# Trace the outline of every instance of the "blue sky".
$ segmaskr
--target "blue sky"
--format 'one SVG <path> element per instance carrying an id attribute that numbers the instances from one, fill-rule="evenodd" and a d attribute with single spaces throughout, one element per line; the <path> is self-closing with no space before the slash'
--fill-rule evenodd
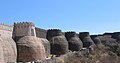
<path id="1" fill-rule="evenodd" d="M 64 31 L 74 31 L 79 32 L 88 31 L 92 34 L 94 34 L 106 32 L 120 31 L 120 0 L 0 0 L 0 22 L 3 22 L 7 24 L 13 24 L 13 22 L 19 22 L 28 21 L 33 22 L 37 25 L 35 26 L 46 29 L 54 28 L 58 28 Z"/>

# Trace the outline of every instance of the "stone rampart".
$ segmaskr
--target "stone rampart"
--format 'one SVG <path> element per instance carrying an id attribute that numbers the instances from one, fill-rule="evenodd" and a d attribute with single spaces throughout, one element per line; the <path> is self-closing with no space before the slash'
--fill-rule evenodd
<path id="1" fill-rule="evenodd" d="M 14 23 L 13 33 L 13 37 L 15 41 L 18 41 L 21 37 L 28 36 L 36 36 L 35 25 L 31 22 L 20 22 L 18 23 Z"/>
<path id="2" fill-rule="evenodd" d="M 12 37 L 13 26 L 11 25 L 7 25 L 3 23 L 0 23 L 0 36 L 5 37 Z"/>

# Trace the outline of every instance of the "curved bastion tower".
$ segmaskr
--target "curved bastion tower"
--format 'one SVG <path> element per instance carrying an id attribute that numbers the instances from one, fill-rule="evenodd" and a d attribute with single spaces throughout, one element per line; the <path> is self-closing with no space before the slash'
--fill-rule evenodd
<path id="1" fill-rule="evenodd" d="M 23 23 L 19 22 L 21 23 L 14 23 L 13 34 L 13 38 L 16 42 L 17 48 L 17 53 L 18 53 L 17 57 L 17 61 L 20 62 L 31 62 L 37 60 L 35 59 L 40 60 L 44 60 L 46 57 L 45 46 L 43 45 L 43 41 L 45 43 L 47 40 L 46 41 L 41 38 L 36 37 L 35 25 L 31 22 L 21 22 Z"/>

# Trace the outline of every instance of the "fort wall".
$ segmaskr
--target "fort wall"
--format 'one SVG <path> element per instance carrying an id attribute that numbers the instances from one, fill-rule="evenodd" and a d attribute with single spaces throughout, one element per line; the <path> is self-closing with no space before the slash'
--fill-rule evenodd
<path id="1" fill-rule="evenodd" d="M 13 37 L 18 36 L 36 36 L 35 27 L 35 25 L 31 22 L 21 22 L 23 23 L 19 22 L 21 23 L 14 23 L 14 24 Z"/>
<path id="2" fill-rule="evenodd" d="M 36 35 L 37 37 L 42 38 L 46 38 L 47 30 L 36 27 L 35 26 Z"/>
<path id="3" fill-rule="evenodd" d="M 13 26 L 11 25 L 7 25 L 3 23 L 0 23 L 0 36 L 5 37 L 12 37 Z"/>

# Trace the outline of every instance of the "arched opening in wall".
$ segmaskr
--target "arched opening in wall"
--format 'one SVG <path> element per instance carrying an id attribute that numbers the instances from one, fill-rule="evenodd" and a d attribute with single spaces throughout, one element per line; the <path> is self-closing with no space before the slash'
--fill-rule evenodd
<path id="1" fill-rule="evenodd" d="M 34 29 L 31 29 L 31 36 L 34 36 Z"/>

